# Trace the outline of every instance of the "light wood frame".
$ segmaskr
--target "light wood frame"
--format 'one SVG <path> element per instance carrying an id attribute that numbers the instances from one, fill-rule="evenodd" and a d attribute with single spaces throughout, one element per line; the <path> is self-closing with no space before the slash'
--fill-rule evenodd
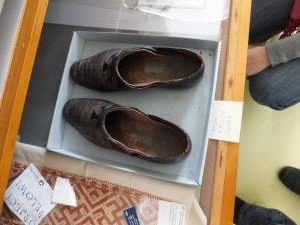
<path id="1" fill-rule="evenodd" d="M 26 6 L 15 47 L 7 81 L 0 110 L 0 211 L 1 213 L 3 200 L 8 178 L 15 145 L 21 118 L 32 69 L 37 49 L 44 20 L 48 3 L 48 0 L 27 0 Z"/>
<path id="2" fill-rule="evenodd" d="M 246 67 L 250 20 L 251 0 L 232 0 L 231 7 L 230 16 L 229 33 L 227 43 L 227 51 L 225 73 L 223 89 L 222 100 L 231 101 L 243 101 L 244 95 Z M 233 223 L 234 203 L 235 199 L 238 158 L 239 144 L 221 141 L 218 141 L 217 150 L 217 155 L 215 163 L 214 179 L 212 201 L 209 224 L 212 225 L 232 225 Z"/>

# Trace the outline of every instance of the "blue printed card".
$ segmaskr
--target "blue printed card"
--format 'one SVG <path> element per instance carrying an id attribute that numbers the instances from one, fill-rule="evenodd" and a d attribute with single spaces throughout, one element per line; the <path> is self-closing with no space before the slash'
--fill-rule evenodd
<path id="1" fill-rule="evenodd" d="M 124 214 L 128 225 L 140 225 L 137 214 L 135 207 L 132 207 L 124 211 Z"/>

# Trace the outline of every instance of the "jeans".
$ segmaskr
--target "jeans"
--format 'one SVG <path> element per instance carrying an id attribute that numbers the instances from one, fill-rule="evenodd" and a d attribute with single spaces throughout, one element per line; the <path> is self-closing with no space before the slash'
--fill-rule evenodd
<path id="1" fill-rule="evenodd" d="M 297 58 L 286 63 L 272 67 L 270 66 L 258 74 L 248 77 L 249 83 L 249 90 L 252 97 L 258 103 L 269 107 L 276 110 L 282 110 L 299 102 L 300 100 L 300 58 Z M 294 0 L 252 0 L 252 11 L 250 29 L 250 43 L 254 43 L 262 41 L 276 33 L 284 29 L 290 17 L 290 13 L 294 3 Z"/>
<path id="2" fill-rule="evenodd" d="M 256 205 L 252 205 L 245 203 L 240 210 L 235 222 L 238 225 L 295 225 L 297 224 L 293 221 L 283 213 L 278 210 L 274 209 L 270 209 L 262 207 Z"/>

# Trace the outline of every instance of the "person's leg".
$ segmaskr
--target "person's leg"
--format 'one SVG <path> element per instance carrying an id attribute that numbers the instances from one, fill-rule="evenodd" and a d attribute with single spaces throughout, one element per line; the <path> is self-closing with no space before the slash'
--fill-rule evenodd
<path id="1" fill-rule="evenodd" d="M 278 65 L 274 67 L 269 67 L 261 72 L 253 76 L 248 77 L 249 81 L 249 90 L 251 95 L 254 100 L 260 104 L 264 105 L 276 110 L 282 110 L 295 104 L 300 101 L 300 58 L 298 58 L 283 64 Z"/>
<path id="2" fill-rule="evenodd" d="M 254 205 L 249 204 L 240 199 L 241 198 L 236 197 L 235 202 L 235 204 L 241 206 L 235 208 L 235 213 L 234 222 L 237 225 L 291 225 L 295 225 L 297 224 L 283 213 L 278 210 L 274 209 L 265 208 L 260 206 Z"/>
<path id="3" fill-rule="evenodd" d="M 277 33 L 284 29 L 289 20 L 291 10 L 293 6 L 295 0 L 252 0 L 251 19 L 250 28 L 250 32 L 249 43 L 255 43 L 263 41 L 268 38 L 272 35 Z"/>

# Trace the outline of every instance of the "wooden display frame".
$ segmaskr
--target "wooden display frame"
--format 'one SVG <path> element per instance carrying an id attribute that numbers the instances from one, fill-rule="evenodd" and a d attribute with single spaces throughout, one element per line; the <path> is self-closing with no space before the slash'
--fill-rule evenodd
<path id="1" fill-rule="evenodd" d="M 24 14 L 16 44 L 7 82 L 4 93 L 2 105 L 0 109 L 0 201 L 2 203 L 6 187 L 15 143 L 17 136 L 32 69 L 43 24 L 48 4 L 48 0 L 27 0 L 27 2 Z M 238 101 L 243 101 L 246 62 L 248 41 L 248 35 L 251 5 L 251 0 L 231 0 L 231 6 L 229 30 L 227 37 L 226 54 L 226 63 L 224 77 L 224 83 L 221 87 L 222 96 L 221 100 Z M 211 197 L 201 202 L 202 205 L 210 205 L 209 209 L 206 213 L 210 225 L 232 225 L 237 169 L 239 144 L 219 141 L 215 145 L 215 155 L 213 164 L 214 170 L 212 171 L 214 175 L 211 188 L 205 187 L 210 190 Z M 2 209 L 2 204 L 0 205 L 0 213 Z"/>
<path id="2" fill-rule="evenodd" d="M 13 153 L 24 105 L 27 91 L 36 53 L 45 16 L 48 4 L 48 0 L 27 0 L 22 22 L 20 26 L 19 33 L 16 43 L 7 81 L 4 92 L 2 104 L 0 110 L 0 203 L 0 212 L 2 209 L 2 204 L 10 169 L 11 162 L 13 157 Z"/>
<path id="3" fill-rule="evenodd" d="M 251 4 L 251 0 L 232 0 L 231 5 L 230 20 L 227 44 L 227 49 L 225 73 L 222 98 L 221 99 L 225 101 L 243 101 L 245 84 L 246 64 L 248 44 L 250 19 Z M 209 224 L 213 225 L 217 224 L 224 225 L 232 225 L 234 209 L 234 205 L 236 189 L 236 184 L 238 161 L 239 144 L 230 142 L 218 141 L 217 148 L 217 156 L 215 162 L 215 166 L 213 190 Z"/>

